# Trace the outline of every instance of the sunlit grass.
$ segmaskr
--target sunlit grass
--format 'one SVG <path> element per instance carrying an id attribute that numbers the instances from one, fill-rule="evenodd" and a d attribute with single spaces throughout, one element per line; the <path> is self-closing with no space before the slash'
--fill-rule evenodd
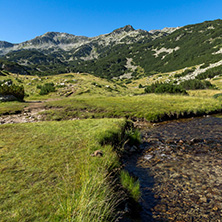
<path id="1" fill-rule="evenodd" d="M 207 98 L 212 97 L 216 94 L 221 93 L 221 90 L 205 89 L 203 90 L 189 90 L 188 92 L 190 96 L 202 97 L 206 97 L 204 98 L 209 97 Z"/>
<path id="2" fill-rule="evenodd" d="M 124 170 L 122 170 L 120 176 L 121 183 L 126 190 L 128 190 L 129 193 L 134 200 L 138 201 L 141 195 L 140 189 L 140 185 L 139 180 L 134 179 L 132 176 L 130 176 L 128 172 Z"/>
<path id="3" fill-rule="evenodd" d="M 220 89 L 222 89 L 222 77 L 220 77 L 222 76 L 211 79 L 211 83 L 215 85 Z"/>
<path id="4" fill-rule="evenodd" d="M 12 114 L 20 112 L 22 112 L 22 111 L 27 104 L 19 102 L 0 102 L 0 116 L 6 114 Z"/>
<path id="5" fill-rule="evenodd" d="M 1 221 L 111 221 L 113 212 L 119 198 L 113 191 L 111 184 L 107 182 L 107 176 L 112 169 L 119 166 L 118 158 L 111 145 L 104 144 L 121 134 L 126 122 L 122 119 L 104 119 L 102 120 L 87 120 L 73 121 L 47 122 L 23 124 L 10 124 L 0 126 L 0 215 Z M 99 149 L 105 154 L 101 157 L 92 157 L 90 154 Z"/>
<path id="6" fill-rule="evenodd" d="M 34 76 L 26 76 L 22 75 L 10 74 L 6 76 L 0 76 L 0 80 L 11 79 L 17 85 L 23 85 L 27 96 L 25 98 L 26 101 L 33 100 L 43 100 L 55 98 L 62 98 L 66 96 L 69 92 L 73 92 L 71 96 L 83 94 L 90 95 L 104 95 L 108 96 L 121 94 L 124 95 L 130 92 L 129 90 L 111 81 L 93 76 L 94 75 L 86 74 L 69 73 L 67 74 L 63 74 L 44 77 Z M 47 95 L 39 95 L 40 89 L 36 89 L 38 85 L 43 85 L 46 83 L 54 83 L 56 87 L 56 92 L 51 93 Z M 61 83 L 65 87 L 59 87 Z"/>
<path id="7" fill-rule="evenodd" d="M 218 110 L 222 109 L 222 105 L 219 101 L 212 98 L 201 97 L 197 97 L 174 95 L 165 95 L 147 94 L 149 95 L 133 96 L 105 97 L 92 96 L 78 97 L 56 101 L 52 101 L 48 103 L 48 107 L 58 107 L 63 109 L 56 110 L 52 110 L 45 113 L 47 119 L 63 119 L 75 117 L 82 118 L 90 118 L 113 117 L 123 117 L 138 118 L 145 119 L 149 121 L 155 121 L 159 119 L 165 115 L 180 115 L 193 113 L 194 114 L 204 114 L 212 112 Z"/>

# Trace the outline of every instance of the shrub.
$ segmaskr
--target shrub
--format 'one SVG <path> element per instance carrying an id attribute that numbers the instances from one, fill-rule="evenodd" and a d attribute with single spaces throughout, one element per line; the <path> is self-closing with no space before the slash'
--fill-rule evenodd
<path id="1" fill-rule="evenodd" d="M 156 82 L 158 83 L 154 83 L 149 86 L 148 85 L 145 89 L 145 93 L 163 93 L 178 94 L 182 94 L 186 95 L 187 94 L 186 90 L 182 88 L 182 87 L 178 85 L 174 85 L 170 83 L 162 83 Z"/>
<path id="2" fill-rule="evenodd" d="M 5 84 L 1 84 L 0 82 L 0 95 L 6 96 L 7 95 L 12 95 L 18 99 L 19 101 L 23 101 L 25 94 L 24 88 L 23 85 L 19 86 L 14 84 L 9 85 Z"/>
<path id="3" fill-rule="evenodd" d="M 214 88 L 216 87 L 209 82 L 210 81 L 203 80 L 203 81 L 196 79 L 190 79 L 192 80 L 187 80 L 180 83 L 180 86 L 185 89 L 188 90 L 199 89 L 203 89 Z"/>
<path id="4" fill-rule="evenodd" d="M 218 93 L 214 95 L 213 98 L 217 99 L 221 99 L 222 97 L 222 93 Z"/>
<path id="5" fill-rule="evenodd" d="M 38 94 L 42 95 L 46 95 L 50 93 L 51 92 L 55 92 L 56 91 L 55 88 L 54 83 L 45 83 L 45 84 L 41 86 L 40 84 L 39 86 L 38 84 L 37 89 L 40 89 L 40 93 Z"/>
<path id="6" fill-rule="evenodd" d="M 178 77 L 183 77 L 195 71 L 195 67 L 193 68 L 187 69 L 183 71 L 183 72 L 179 74 L 175 74 L 174 77 L 180 78 Z"/>
<path id="7" fill-rule="evenodd" d="M 202 80 L 208 78 L 212 78 L 218 75 L 222 74 L 222 65 L 220 65 L 220 66 L 209 69 L 207 71 L 196 76 L 196 79 Z"/>
<path id="8" fill-rule="evenodd" d="M 64 77 L 72 77 L 70 78 L 75 77 L 74 75 L 70 74 L 69 74 Z"/>
<path id="9" fill-rule="evenodd" d="M 129 79 L 125 81 L 125 84 L 128 84 L 132 83 L 132 80 Z"/>

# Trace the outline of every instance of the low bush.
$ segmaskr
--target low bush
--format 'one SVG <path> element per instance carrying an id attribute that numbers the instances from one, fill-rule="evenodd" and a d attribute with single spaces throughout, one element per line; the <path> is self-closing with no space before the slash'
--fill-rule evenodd
<path id="1" fill-rule="evenodd" d="M 214 95 L 213 98 L 218 99 L 222 99 L 222 93 L 218 93 Z"/>
<path id="2" fill-rule="evenodd" d="M 196 79 L 202 80 L 208 78 L 212 78 L 218 75 L 222 74 L 222 65 L 220 65 L 220 66 L 209 69 L 207 71 L 196 76 Z"/>
<path id="3" fill-rule="evenodd" d="M 125 84 L 129 84 L 132 83 L 132 80 L 129 80 L 129 79 L 125 81 Z"/>
<path id="4" fill-rule="evenodd" d="M 164 93 L 177 94 L 181 94 L 185 95 L 187 94 L 186 90 L 181 87 L 182 86 L 172 84 L 170 83 L 162 83 L 156 82 L 158 83 L 154 83 L 149 86 L 148 85 L 145 89 L 145 93 Z"/>
<path id="5" fill-rule="evenodd" d="M 175 74 L 174 77 L 180 78 L 178 77 L 183 77 L 195 71 L 195 67 L 193 68 L 187 69 L 183 71 L 183 72 L 179 74 Z"/>
<path id="6" fill-rule="evenodd" d="M 209 82 L 210 81 L 204 80 L 202 81 L 198 79 L 189 79 L 191 80 L 187 80 L 180 83 L 180 86 L 185 89 L 188 90 L 201 89 L 205 89 L 214 88 L 216 87 Z"/>
<path id="7" fill-rule="evenodd" d="M 55 92 L 56 91 L 55 88 L 54 83 L 46 83 L 43 85 L 39 85 L 38 84 L 37 89 L 40 89 L 40 93 L 38 94 L 42 95 L 46 95 L 50 93 L 51 92 Z"/>
<path id="8" fill-rule="evenodd" d="M 187 95 L 188 94 L 186 90 L 203 89 L 213 89 L 216 87 L 209 82 L 210 81 L 203 80 L 203 81 L 196 79 L 191 79 L 182 82 L 178 85 L 171 83 L 159 83 L 159 82 L 151 84 L 150 86 L 146 86 L 145 91 L 145 93 L 165 93 L 176 94 L 180 94 Z"/>
<path id="9" fill-rule="evenodd" d="M 0 82 L 0 95 L 4 96 L 11 95 L 12 95 L 18 99 L 16 100 L 23 101 L 25 94 L 24 88 L 23 85 L 20 86 L 13 84 L 12 80 L 8 79 L 10 80 L 5 80 Z"/>

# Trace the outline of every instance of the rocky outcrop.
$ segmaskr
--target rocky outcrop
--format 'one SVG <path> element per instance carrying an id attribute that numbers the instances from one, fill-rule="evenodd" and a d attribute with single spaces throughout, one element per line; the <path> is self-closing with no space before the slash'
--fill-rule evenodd
<path id="1" fill-rule="evenodd" d="M 119 34 L 123 32 L 128 32 L 135 31 L 135 30 L 131 25 L 127 25 L 121 28 L 119 28 L 113 31 L 112 33 L 117 34 Z"/>
<path id="2" fill-rule="evenodd" d="M 18 100 L 15 96 L 11 95 L 0 95 L 0 102 L 14 101 L 17 101 Z"/>
<path id="3" fill-rule="evenodd" d="M 7 48 L 15 46 L 14 45 L 14 44 L 4 41 L 0 41 L 0 48 Z"/>

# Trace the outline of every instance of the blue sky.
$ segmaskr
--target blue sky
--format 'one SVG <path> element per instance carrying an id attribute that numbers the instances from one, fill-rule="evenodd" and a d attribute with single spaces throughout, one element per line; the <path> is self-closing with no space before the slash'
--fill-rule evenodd
<path id="1" fill-rule="evenodd" d="M 175 27 L 198 23 L 208 20 L 222 19 L 222 0 L 216 0 L 145 0 L 129 1 L 123 0 L 102 1 L 84 0 L 22 0 L 0 0 L 0 41 L 6 41 L 14 43 L 19 43 L 33 38 L 46 32 L 51 31 L 65 32 L 76 35 L 82 35 L 91 37 L 110 32 L 117 28 L 130 24 L 136 29 L 152 30 L 153 29 L 161 29 L 165 27 Z"/>

